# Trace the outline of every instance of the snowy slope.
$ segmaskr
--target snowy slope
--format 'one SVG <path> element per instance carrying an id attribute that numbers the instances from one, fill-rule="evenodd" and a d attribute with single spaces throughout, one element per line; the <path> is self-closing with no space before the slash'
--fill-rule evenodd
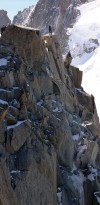
<path id="1" fill-rule="evenodd" d="M 83 82 L 82 84 L 86 92 L 91 93 L 95 96 L 96 103 L 99 116 L 100 117 L 100 69 L 100 0 L 96 0 L 89 3 L 84 4 L 77 8 L 80 10 L 81 14 L 79 18 L 73 28 L 68 30 L 70 36 L 69 37 L 69 48 L 71 51 L 73 58 L 72 65 L 79 67 L 84 73 L 83 78 Z"/>

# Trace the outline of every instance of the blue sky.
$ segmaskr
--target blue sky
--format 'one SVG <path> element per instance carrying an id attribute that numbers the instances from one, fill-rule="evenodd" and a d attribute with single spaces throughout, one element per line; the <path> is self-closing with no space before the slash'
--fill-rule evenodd
<path id="1" fill-rule="evenodd" d="M 36 4 L 38 0 L 0 0 L 0 10 L 3 9 L 7 11 L 8 13 L 9 18 L 12 20 L 14 15 L 16 15 L 18 11 L 25 9 L 23 8 L 28 8 L 30 6 Z"/>

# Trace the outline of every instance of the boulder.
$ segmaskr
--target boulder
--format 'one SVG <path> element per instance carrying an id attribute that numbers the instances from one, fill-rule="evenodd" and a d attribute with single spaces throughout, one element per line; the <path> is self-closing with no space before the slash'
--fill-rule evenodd
<path id="1" fill-rule="evenodd" d="M 10 126 L 8 125 L 13 125 L 17 123 L 17 119 L 15 117 L 8 113 L 6 117 L 7 121 L 7 125 Z"/>
<path id="2" fill-rule="evenodd" d="M 38 204 L 38 205 L 42 204 L 55 205 L 56 203 L 56 154 L 54 149 L 53 146 L 50 147 L 41 142 L 34 136 L 32 136 L 32 137 L 28 139 L 26 144 L 16 153 L 16 157 L 15 161 L 16 169 L 11 170 L 11 174 L 15 179 L 15 192 L 17 197 L 21 203 L 25 205 L 33 203 L 31 204 L 35 205 Z M 15 173 L 14 175 L 14 170 L 18 170 Z M 20 176 L 21 178 L 23 180 L 20 180 Z"/>
<path id="3" fill-rule="evenodd" d="M 95 108 L 94 97 L 93 96 L 86 93 L 80 89 L 77 89 L 76 91 L 78 99 L 80 104 L 86 108 L 87 108 L 88 111 L 92 113 L 94 113 Z"/>
<path id="4" fill-rule="evenodd" d="M 6 146 L 8 150 L 17 151 L 21 148 L 27 139 L 28 138 L 29 138 L 31 131 L 30 129 L 31 125 L 29 121 L 27 120 L 23 120 L 25 121 L 20 121 L 18 122 L 14 125 L 12 125 L 8 126 L 7 131 L 7 137 Z"/>

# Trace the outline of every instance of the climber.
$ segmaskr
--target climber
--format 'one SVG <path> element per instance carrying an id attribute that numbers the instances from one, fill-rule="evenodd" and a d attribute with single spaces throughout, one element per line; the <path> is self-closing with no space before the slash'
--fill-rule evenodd
<path id="1" fill-rule="evenodd" d="M 49 24 L 49 34 L 51 38 L 52 36 L 52 28 Z"/>
<path id="2" fill-rule="evenodd" d="M 65 67 L 68 68 L 69 68 L 70 64 L 71 64 L 72 58 L 70 51 L 69 51 L 66 56 L 64 62 Z"/>
<path id="3" fill-rule="evenodd" d="M 1 28 L 1 35 L 2 35 L 6 28 L 6 26 L 4 24 Z"/>
<path id="4" fill-rule="evenodd" d="M 91 94 L 92 105 L 93 109 L 92 108 L 93 115 L 95 111 L 95 99 L 93 95 Z"/>
<path id="5" fill-rule="evenodd" d="M 72 57 L 70 51 L 69 51 L 67 55 L 68 58 Z"/>

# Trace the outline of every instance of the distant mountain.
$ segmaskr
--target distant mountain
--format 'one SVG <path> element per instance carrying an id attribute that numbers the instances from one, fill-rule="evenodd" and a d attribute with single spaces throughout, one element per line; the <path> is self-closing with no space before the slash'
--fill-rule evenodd
<path id="1" fill-rule="evenodd" d="M 30 8 L 26 8 L 22 11 L 19 11 L 17 15 L 15 17 L 14 15 L 13 24 L 20 25 L 24 25 L 28 24 L 28 22 L 31 17 L 31 15 L 34 11 L 35 6 L 34 5 L 32 6 L 28 7 Z"/>
<path id="2" fill-rule="evenodd" d="M 3 25 L 8 26 L 6 25 L 11 24 L 11 21 L 7 15 L 7 11 L 3 10 L 0 10 L 0 29 Z"/>
<path id="3" fill-rule="evenodd" d="M 68 45 L 67 40 L 68 42 L 68 36 L 67 29 L 68 27 L 72 28 L 77 19 L 80 14 L 80 12 L 78 8 L 77 10 L 77 5 L 82 4 L 86 2 L 86 0 L 43 0 L 39 0 L 36 5 L 35 7 L 31 7 L 21 12 L 17 12 L 19 13 L 14 17 L 13 23 L 16 24 L 24 25 L 32 27 L 39 28 L 40 29 L 42 34 L 47 34 L 49 25 L 53 26 L 52 27 L 53 32 L 54 32 L 57 34 L 61 48 L 63 53 L 66 53 L 66 48 L 68 51 Z"/>
<path id="4" fill-rule="evenodd" d="M 33 27 L 38 28 L 40 29 L 42 34 L 44 34 L 48 33 L 48 28 L 50 24 L 52 27 L 52 29 L 58 36 L 60 44 L 64 52 L 65 43 L 65 39 L 69 38 L 68 37 L 66 34 L 66 31 L 68 26 L 72 27 L 73 23 L 75 23 L 76 16 L 80 14 L 76 8 L 76 6 L 79 2 L 78 0 L 72 1 L 74 0 L 67 0 L 69 1 L 63 0 L 39 0 L 35 7 L 35 8 L 26 9 L 22 12 L 18 13 L 14 18 L 13 24 L 18 24 L 25 25 Z M 67 47 L 67 44 L 66 45 Z"/>

